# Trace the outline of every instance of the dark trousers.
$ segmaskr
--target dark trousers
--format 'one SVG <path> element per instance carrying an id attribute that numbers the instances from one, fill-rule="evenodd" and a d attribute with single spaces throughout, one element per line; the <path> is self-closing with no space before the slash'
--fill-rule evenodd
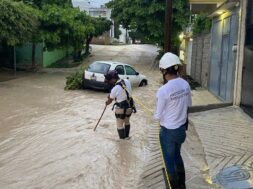
<path id="1" fill-rule="evenodd" d="M 172 189 L 177 188 L 185 188 L 185 170 L 183 160 L 181 156 L 181 146 L 184 141 L 185 141 L 186 135 L 186 129 L 185 125 L 184 125 L 177 129 L 166 129 L 165 127 L 161 126 L 160 133 L 160 143 L 162 148 L 164 160 L 166 168 L 166 170 L 168 174 L 170 183 Z"/>

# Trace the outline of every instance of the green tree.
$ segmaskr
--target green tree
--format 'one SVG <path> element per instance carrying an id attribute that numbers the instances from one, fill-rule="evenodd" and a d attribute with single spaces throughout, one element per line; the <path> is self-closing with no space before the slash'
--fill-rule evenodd
<path id="1" fill-rule="evenodd" d="M 120 30 L 119 25 L 114 19 L 114 37 L 118 39 L 119 39 L 119 37 L 122 33 Z"/>
<path id="2" fill-rule="evenodd" d="M 11 46 L 19 45 L 25 42 L 27 42 L 31 40 L 33 35 L 37 30 L 38 26 L 38 21 L 36 12 L 32 7 L 28 6 L 21 2 L 16 2 L 8 0 L 0 0 L 0 43 L 3 44 Z"/>
<path id="3" fill-rule="evenodd" d="M 74 46 L 75 59 L 81 59 L 81 52 L 86 41 L 86 36 L 94 32 L 94 27 L 91 21 L 91 18 L 85 12 L 81 12 L 78 8 L 66 7 L 65 8 L 55 5 L 44 5 L 42 9 L 41 26 L 43 33 L 43 37 L 47 48 L 51 49 L 58 48 L 62 48 L 70 46 Z"/>
<path id="4" fill-rule="evenodd" d="M 152 43 L 157 43 L 163 47 L 164 41 L 164 34 L 165 12 L 165 0 L 113 0 L 107 3 L 107 7 L 112 9 L 112 18 L 116 20 L 117 22 L 122 24 L 124 28 L 129 29 L 133 31 L 135 36 L 142 36 L 142 41 Z M 172 29 L 173 33 L 172 40 L 173 38 L 172 45 L 176 50 L 179 45 L 179 40 L 178 36 L 181 31 L 185 28 L 188 22 L 190 15 L 188 4 L 188 0 L 173 0 L 173 14 Z"/>
<path id="5" fill-rule="evenodd" d="M 134 15 L 135 15 L 134 8 L 132 5 L 134 5 L 136 1 L 137 0 L 113 0 L 108 3 L 107 2 L 107 7 L 112 8 L 112 11 L 111 16 L 116 22 L 128 31 L 130 27 L 130 25 Z M 126 40 L 127 38 L 127 31 L 126 33 Z"/>
<path id="6" fill-rule="evenodd" d="M 35 52 L 35 43 L 38 43 L 39 41 L 43 41 L 47 49 L 63 48 L 67 48 L 71 46 L 74 47 L 74 59 L 77 60 L 81 59 L 81 52 L 85 43 L 86 36 L 94 31 L 94 27 L 91 22 L 91 18 L 85 12 L 81 12 L 78 8 L 73 8 L 71 0 L 23 0 L 28 4 L 32 5 L 41 11 L 40 22 L 40 32 L 37 33 L 38 35 L 34 37 L 33 44 L 33 52 Z"/>
<path id="7" fill-rule="evenodd" d="M 17 1 L 22 1 L 27 4 L 32 6 L 37 9 L 37 13 L 38 12 L 40 16 L 39 17 L 40 22 L 44 21 L 43 16 L 46 14 L 43 14 L 43 7 L 48 5 L 52 5 L 59 6 L 63 8 L 68 7 L 72 7 L 72 3 L 71 0 L 19 0 Z M 32 43 L 32 68 L 35 68 L 35 60 L 36 44 L 42 42 L 44 42 L 44 38 L 43 34 L 45 34 L 45 30 L 46 31 L 40 23 L 38 31 L 33 35 L 31 43 Z M 51 35 L 48 32 L 46 36 Z M 54 35 L 53 33 L 52 35 Z"/>
<path id="8" fill-rule="evenodd" d="M 110 30 L 112 23 L 111 21 L 106 19 L 107 18 L 98 17 L 100 18 L 90 18 L 92 19 L 92 23 L 94 27 L 94 28 L 93 32 L 87 34 L 86 39 L 86 51 L 85 51 L 87 55 L 89 52 L 89 48 L 90 42 L 91 42 L 93 37 L 97 37 L 103 35 L 104 33 L 105 32 Z"/>
<path id="9" fill-rule="evenodd" d="M 39 9 L 43 9 L 41 8 L 45 5 L 55 5 L 63 7 L 70 7 L 68 6 L 72 7 L 72 1 L 70 0 L 20 0 L 18 1 L 22 1 L 26 3 L 26 4 L 30 4 L 30 5 L 34 6 Z"/>
<path id="10" fill-rule="evenodd" d="M 17 45 L 21 45 L 23 43 L 32 41 L 33 37 L 38 30 L 39 23 L 38 18 L 38 13 L 35 9 L 30 6 L 26 5 L 22 2 L 17 2 L 10 0 L 0 0 L 0 43 L 4 46 L 11 46 L 13 47 L 14 57 L 14 64 L 16 64 L 15 46 Z"/>
<path id="11" fill-rule="evenodd" d="M 211 18 L 206 17 L 208 16 L 208 15 L 204 13 L 200 13 L 202 14 L 196 15 L 196 16 L 193 20 L 193 24 L 192 29 L 193 27 L 193 35 L 202 34 L 200 33 L 206 32 L 210 32 L 211 26 L 212 26 L 212 22 Z"/>

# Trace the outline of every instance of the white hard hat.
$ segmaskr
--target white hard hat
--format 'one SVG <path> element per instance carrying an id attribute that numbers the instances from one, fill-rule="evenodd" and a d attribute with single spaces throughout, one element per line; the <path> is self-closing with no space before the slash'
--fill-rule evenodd
<path id="1" fill-rule="evenodd" d="M 178 56 L 172 53 L 168 52 L 164 54 L 161 59 L 159 63 L 159 68 L 162 69 L 166 69 L 175 65 L 179 65 L 181 64 L 180 60 Z"/>

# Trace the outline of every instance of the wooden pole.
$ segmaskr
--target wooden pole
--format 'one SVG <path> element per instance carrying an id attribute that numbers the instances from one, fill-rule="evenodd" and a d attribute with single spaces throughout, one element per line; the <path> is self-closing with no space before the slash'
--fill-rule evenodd
<path id="1" fill-rule="evenodd" d="M 101 120 L 101 118 L 102 118 L 107 107 L 107 105 L 106 105 L 97 123 L 93 130 L 94 130 L 95 133 L 97 127 Z"/>
<path id="2" fill-rule="evenodd" d="M 172 42 L 171 44 L 172 40 L 172 0 L 166 0 L 166 4 L 165 17 L 165 30 L 164 45 L 164 49 L 165 53 L 167 52 L 171 52 L 172 50 Z"/>

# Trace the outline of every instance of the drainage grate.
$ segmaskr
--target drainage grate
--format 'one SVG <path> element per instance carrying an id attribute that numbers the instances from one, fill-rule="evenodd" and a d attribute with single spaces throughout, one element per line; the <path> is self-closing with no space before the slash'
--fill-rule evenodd
<path id="1" fill-rule="evenodd" d="M 245 166 L 233 166 L 224 169 L 220 171 L 217 175 L 213 177 L 213 181 L 214 183 L 223 187 L 226 189 L 253 189 L 253 167 Z"/>

